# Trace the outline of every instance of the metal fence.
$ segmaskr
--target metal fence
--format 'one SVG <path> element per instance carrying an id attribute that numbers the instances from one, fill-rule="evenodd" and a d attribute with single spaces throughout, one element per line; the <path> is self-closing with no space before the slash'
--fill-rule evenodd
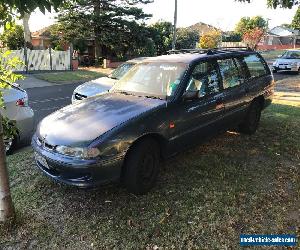
<path id="1" fill-rule="evenodd" d="M 40 71 L 63 70 L 71 70 L 71 55 L 70 50 L 64 51 L 57 51 L 50 48 L 45 50 L 33 50 L 27 49 L 15 50 L 11 50 L 9 57 L 17 57 L 25 63 L 16 67 L 15 71 L 27 72 L 32 71 Z"/>

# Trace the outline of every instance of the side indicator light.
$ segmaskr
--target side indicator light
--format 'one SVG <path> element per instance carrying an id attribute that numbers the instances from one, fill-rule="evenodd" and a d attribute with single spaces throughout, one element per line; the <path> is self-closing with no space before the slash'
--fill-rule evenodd
<path id="1" fill-rule="evenodd" d="M 175 128 L 175 123 L 174 122 L 170 122 L 169 127 L 171 129 Z"/>

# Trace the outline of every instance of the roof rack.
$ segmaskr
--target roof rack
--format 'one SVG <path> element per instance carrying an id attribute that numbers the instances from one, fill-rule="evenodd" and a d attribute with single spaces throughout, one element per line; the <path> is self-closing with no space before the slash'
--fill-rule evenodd
<path id="1" fill-rule="evenodd" d="M 249 47 L 216 47 L 218 48 L 206 49 L 187 49 L 171 50 L 167 51 L 167 54 L 183 54 L 187 53 L 192 54 L 206 54 L 211 55 L 221 53 L 232 52 L 244 50 L 245 51 L 252 51 L 254 50 Z"/>

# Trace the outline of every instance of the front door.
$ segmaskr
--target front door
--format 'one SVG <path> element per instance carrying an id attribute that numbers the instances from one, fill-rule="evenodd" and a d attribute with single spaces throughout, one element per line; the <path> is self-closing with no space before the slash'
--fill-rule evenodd
<path id="1" fill-rule="evenodd" d="M 206 137 L 214 133 L 220 128 L 224 110 L 223 95 L 220 91 L 221 83 L 215 61 L 207 61 L 196 64 L 188 81 L 186 91 L 197 91 L 198 97 L 191 100 L 185 100 L 183 99 L 173 106 L 171 112 L 172 122 L 174 123 L 174 127 L 170 131 L 170 141 L 174 151 L 180 150 L 188 145 L 192 145 L 199 142 Z"/>

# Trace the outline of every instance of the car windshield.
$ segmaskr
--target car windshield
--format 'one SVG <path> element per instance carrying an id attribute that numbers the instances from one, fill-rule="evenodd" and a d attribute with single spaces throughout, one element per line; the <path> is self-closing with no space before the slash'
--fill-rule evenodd
<path id="1" fill-rule="evenodd" d="M 127 74 L 122 77 L 118 83 L 113 87 L 112 92 L 121 92 L 136 95 L 141 95 L 151 97 L 165 98 L 168 96 L 173 96 L 177 88 L 186 69 L 186 65 L 182 63 L 174 63 L 152 62 L 147 62 L 135 65 Z"/>
<path id="2" fill-rule="evenodd" d="M 286 51 L 281 57 L 281 58 L 288 59 L 300 59 L 300 51 Z"/>
<path id="3" fill-rule="evenodd" d="M 130 70 L 134 65 L 134 63 L 124 63 L 122 64 L 111 73 L 109 77 L 113 79 L 117 79 L 118 80 Z"/>

